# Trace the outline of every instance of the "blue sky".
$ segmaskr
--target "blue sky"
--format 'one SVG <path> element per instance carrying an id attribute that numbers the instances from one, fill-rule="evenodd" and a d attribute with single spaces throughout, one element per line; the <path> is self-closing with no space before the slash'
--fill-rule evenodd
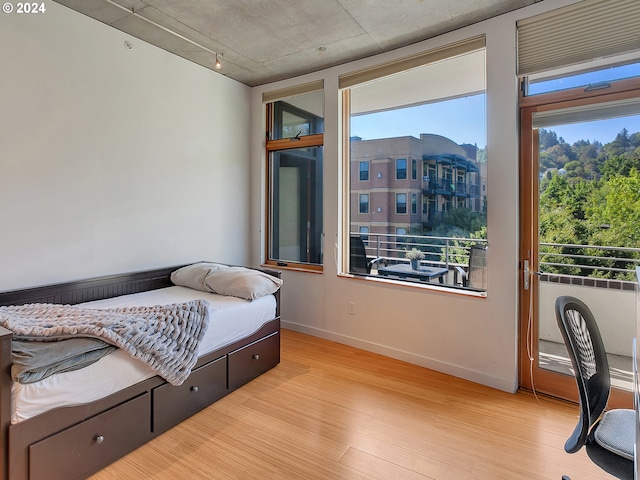
<path id="1" fill-rule="evenodd" d="M 365 140 L 409 135 L 419 138 L 421 133 L 427 133 L 443 135 L 459 144 L 465 143 L 476 144 L 480 149 L 486 145 L 485 122 L 485 106 L 484 95 L 476 95 L 443 102 L 364 115 L 352 117 L 351 124 L 351 135 L 361 137 Z"/>
<path id="2" fill-rule="evenodd" d="M 480 148 L 486 147 L 485 120 L 486 116 L 485 95 L 476 95 L 442 102 L 353 117 L 351 121 L 351 135 L 361 137 L 365 140 L 409 135 L 419 138 L 420 133 L 431 133 L 445 136 L 459 144 L 465 143 L 476 144 Z M 579 140 L 598 141 L 605 144 L 613 140 L 624 127 L 631 133 L 640 132 L 640 115 L 607 120 L 587 122 L 548 128 L 571 144 Z M 640 63 L 631 64 L 549 81 L 541 82 L 531 85 L 530 92 L 550 91 L 585 85 L 615 78 L 624 78 L 640 75 Z"/>
<path id="3" fill-rule="evenodd" d="M 558 136 L 563 138 L 567 143 L 572 144 L 579 140 L 588 140 L 592 142 L 596 140 L 604 144 L 614 140 L 618 133 L 625 127 L 630 133 L 640 132 L 640 115 L 632 116 L 613 119 L 580 123 L 558 127 L 548 127 L 547 129 L 555 132 Z"/>

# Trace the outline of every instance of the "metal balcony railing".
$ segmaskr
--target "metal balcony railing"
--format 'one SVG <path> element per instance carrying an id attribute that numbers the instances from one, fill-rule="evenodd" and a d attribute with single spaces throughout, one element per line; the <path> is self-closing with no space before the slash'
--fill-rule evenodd
<path id="1" fill-rule="evenodd" d="M 486 239 L 480 239 L 449 237 L 367 233 L 369 234 L 360 234 L 364 241 L 368 257 L 375 258 L 382 258 L 391 263 L 406 262 L 405 255 L 406 251 L 416 248 L 424 253 L 425 257 L 422 263 L 426 265 L 446 267 L 468 265 L 469 250 L 473 244 L 487 244 Z"/>
<path id="2" fill-rule="evenodd" d="M 615 279 L 626 281 L 635 281 L 635 268 L 640 265 L 640 248 L 587 245 L 544 243 L 540 243 L 540 259 L 539 263 L 542 273 L 583 277 Z"/>
<path id="3" fill-rule="evenodd" d="M 425 176 L 423 179 L 423 190 L 431 195 L 445 195 L 449 196 L 453 195 L 458 196 L 465 196 L 473 198 L 479 198 L 480 194 L 480 185 L 457 181 L 455 182 L 450 179 L 442 178 L 432 178 Z"/>
<path id="4" fill-rule="evenodd" d="M 540 269 L 545 278 L 556 275 L 562 276 L 620 280 L 626 282 L 635 282 L 635 269 L 640 266 L 640 248 L 546 243 L 540 243 Z M 396 263 L 405 261 L 405 252 L 415 247 L 425 254 L 424 264 L 434 266 L 467 266 L 470 247 L 475 244 L 487 244 L 486 239 L 412 235 L 384 234 L 370 233 L 361 235 L 364 240 L 368 256 L 372 258 L 383 258 L 389 262 Z"/>

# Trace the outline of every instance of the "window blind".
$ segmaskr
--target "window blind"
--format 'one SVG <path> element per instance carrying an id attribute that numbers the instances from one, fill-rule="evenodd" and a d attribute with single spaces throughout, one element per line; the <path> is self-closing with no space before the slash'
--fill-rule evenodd
<path id="1" fill-rule="evenodd" d="M 485 47 L 485 36 L 480 36 L 415 55 L 403 58 L 383 64 L 341 75 L 339 78 L 339 89 L 347 88 L 387 76 L 456 56 L 468 53 Z"/>
<path id="2" fill-rule="evenodd" d="M 595 120 L 600 120 L 640 114 L 640 98 L 630 98 L 603 103 L 598 103 L 553 110 L 537 112 L 534 113 L 532 123 L 533 128 L 546 128 L 555 126 Z"/>
<path id="3" fill-rule="evenodd" d="M 324 80 L 319 80 L 317 81 L 311 82 L 281 89 L 263 93 L 262 97 L 263 103 L 268 103 L 311 93 L 320 92 L 324 89 Z"/>
<path id="4" fill-rule="evenodd" d="M 541 72 L 589 61 L 603 57 L 609 57 L 640 49 L 640 0 L 586 0 L 533 17 L 517 22 L 518 46 L 518 75 L 526 75 Z"/>

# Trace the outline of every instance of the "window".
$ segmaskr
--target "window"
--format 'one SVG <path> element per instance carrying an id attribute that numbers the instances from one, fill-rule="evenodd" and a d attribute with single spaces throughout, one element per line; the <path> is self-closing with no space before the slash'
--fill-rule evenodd
<path id="1" fill-rule="evenodd" d="M 378 256 L 385 258 L 388 265 L 407 263 L 405 248 L 418 248 L 425 253 L 425 264 L 448 269 L 450 273 L 443 279 L 444 285 L 453 288 L 466 288 L 457 283 L 453 273 L 456 266 L 467 269 L 470 246 L 477 244 L 486 245 L 486 193 L 482 190 L 486 184 L 487 166 L 485 87 L 485 49 L 483 36 L 368 69 L 342 75 L 339 80 L 343 101 L 344 143 L 349 146 L 343 150 L 343 162 L 345 202 L 348 206 L 342 219 L 345 231 L 357 233 L 359 224 L 358 194 L 369 194 L 377 206 L 390 206 L 383 209 L 371 208 L 372 229 L 369 235 L 370 242 L 376 244 Z M 358 175 L 360 162 L 369 161 L 374 182 L 370 185 L 360 183 Z M 349 272 L 348 255 L 343 254 L 342 272 Z M 394 281 L 409 282 L 413 280 L 399 277 Z"/>
<path id="2" fill-rule="evenodd" d="M 397 159 L 396 162 L 396 179 L 406 179 L 407 177 L 407 160 L 405 159 Z"/>
<path id="3" fill-rule="evenodd" d="M 367 194 L 360 194 L 359 197 L 359 213 L 365 213 L 363 214 L 369 213 L 369 195 Z"/>
<path id="4" fill-rule="evenodd" d="M 283 92 L 266 93 L 263 98 L 266 104 L 267 121 L 266 144 L 268 186 L 267 234 L 266 243 L 267 258 L 264 262 L 282 267 L 291 266 L 313 270 L 322 269 L 323 197 L 322 179 L 323 175 L 323 95 L 320 84 L 310 84 L 308 89 L 290 96 Z"/>
<path id="5" fill-rule="evenodd" d="M 368 241 L 369 227 L 368 226 L 360 226 L 359 229 L 359 233 L 366 247 L 367 243 L 368 245 Z"/>
<path id="6" fill-rule="evenodd" d="M 541 74 L 529 76 L 526 91 L 527 95 L 534 95 L 580 87 L 595 89 L 601 88 L 606 88 L 612 82 L 622 79 L 632 78 L 640 76 L 640 62 L 636 61 L 623 65 L 617 65 L 611 67 L 591 70 L 587 68 L 583 71 L 560 77 Z"/>
<path id="7" fill-rule="evenodd" d="M 359 162 L 359 180 L 362 181 L 368 181 L 369 179 L 369 162 L 367 161 L 361 161 L 363 162 Z"/>
<path id="8" fill-rule="evenodd" d="M 396 244 L 396 248 L 399 249 L 403 250 L 405 247 L 408 241 L 406 237 L 408 233 L 408 231 L 406 227 L 396 227 L 395 232 L 396 236 L 395 240 Z"/>
<path id="9" fill-rule="evenodd" d="M 396 213 L 401 214 L 406 214 L 407 212 L 407 194 L 405 193 L 397 193 L 396 196 Z"/>

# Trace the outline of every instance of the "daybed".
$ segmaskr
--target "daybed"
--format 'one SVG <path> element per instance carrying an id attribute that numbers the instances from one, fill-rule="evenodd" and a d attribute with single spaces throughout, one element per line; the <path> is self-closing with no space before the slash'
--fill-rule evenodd
<path id="1" fill-rule="evenodd" d="M 172 385 L 143 365 L 137 369 L 144 373 L 144 379 L 101 398 L 79 404 L 57 407 L 40 413 L 37 407 L 26 420 L 16 410 L 13 399 L 22 386 L 13 382 L 11 370 L 12 362 L 12 332 L 0 326 L 0 476 L 9 480 L 68 480 L 85 478 L 174 426 L 249 381 L 277 365 L 280 359 L 279 290 L 255 301 L 223 298 L 220 309 L 216 306 L 209 309 L 209 326 L 202 343 L 214 333 L 218 319 L 237 311 L 240 316 L 251 316 L 247 307 L 260 301 L 272 303 L 269 318 L 258 320 L 254 329 L 248 333 L 236 334 L 224 326 L 223 345 L 212 343 L 213 351 L 201 352 L 187 379 L 178 386 Z M 215 293 L 190 293 L 185 286 L 174 286 L 170 275 L 184 265 L 167 268 L 103 277 L 81 281 L 0 293 L 0 306 L 34 304 L 85 305 L 89 308 L 108 308 L 131 305 L 140 302 L 150 305 L 167 291 L 181 298 L 206 297 Z M 127 354 L 118 349 L 90 366 L 70 373 L 56 374 L 49 378 L 63 379 L 65 375 L 79 375 L 110 360 Z M 273 280 L 280 282 L 280 271 L 258 270 Z"/>

